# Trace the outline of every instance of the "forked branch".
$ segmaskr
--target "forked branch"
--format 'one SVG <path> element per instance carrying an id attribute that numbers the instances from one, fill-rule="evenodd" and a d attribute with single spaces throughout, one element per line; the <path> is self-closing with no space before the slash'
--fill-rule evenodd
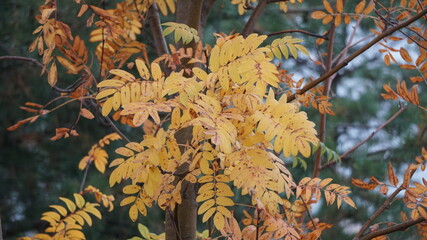
<path id="1" fill-rule="evenodd" d="M 324 74 L 317 79 L 307 84 L 300 90 L 295 94 L 290 95 L 287 100 L 291 101 L 295 100 L 297 94 L 302 94 L 308 91 L 322 82 L 326 80 L 331 76 L 346 66 L 350 62 L 360 55 L 366 51 L 371 47 L 384 38 L 401 29 L 406 27 L 417 20 L 421 18 L 427 14 L 427 8 L 426 8 L 408 20 L 393 27 L 388 29 L 379 35 L 364 46 L 348 57 L 342 62 L 338 64 L 329 71 Z"/>

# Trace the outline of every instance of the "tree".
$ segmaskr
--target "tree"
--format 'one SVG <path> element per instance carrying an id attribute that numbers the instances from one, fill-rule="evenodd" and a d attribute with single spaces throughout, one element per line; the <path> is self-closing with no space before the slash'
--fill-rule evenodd
<path id="1" fill-rule="evenodd" d="M 37 50 L 42 57 L 41 63 L 34 59 L 5 56 L 0 59 L 33 61 L 40 66 L 50 85 L 60 95 L 45 105 L 29 102 L 20 108 L 34 114 L 7 129 L 12 131 L 73 102 L 80 104 L 77 120 L 69 127 L 58 127 L 52 141 L 78 135 L 76 129 L 81 118 L 97 118 L 108 123 L 114 132 L 99 140 L 80 161 L 79 166 L 85 173 L 79 192 L 74 194 L 74 199 L 60 197 L 66 206 L 52 205 L 53 211 L 44 213 L 41 219 L 50 223 L 44 233 L 35 235 L 32 239 L 69 238 L 85 239 L 81 226 L 92 225 L 91 214 L 101 219 L 100 204 L 112 211 L 114 197 L 103 193 L 93 186 L 85 186 L 85 179 L 90 166 L 94 165 L 99 172 L 104 173 L 108 167 L 112 169 L 109 178 L 110 187 L 120 183 L 125 197 L 119 205 L 129 208 L 129 219 L 137 222 L 139 215 L 147 215 L 147 209 L 157 204 L 165 213 L 165 235 L 151 234 L 145 226 L 138 225 L 143 238 L 196 239 L 198 214 L 203 223 L 209 222 L 200 238 L 223 237 L 233 239 L 317 239 L 333 225 L 313 216 L 310 209 L 324 201 L 328 205 L 345 203 L 356 210 L 350 188 L 334 177 L 320 178 L 320 172 L 346 157 L 375 135 L 408 108 L 405 104 L 369 136 L 340 156 L 326 144 L 326 114 L 334 115 L 330 94 L 334 79 L 357 57 L 378 43 L 385 65 L 397 64 L 402 70 L 412 70 L 407 80 L 385 85 L 382 98 L 402 101 L 424 111 L 418 94 L 427 76 L 426 50 L 425 1 L 359 1 L 355 3 L 324 0 L 319 9 L 308 9 L 311 18 L 322 22 L 329 29 L 323 33 L 315 33 L 300 29 L 283 30 L 265 35 L 254 33 L 258 21 L 268 5 L 275 4 L 286 14 L 289 6 L 310 6 L 299 1 L 232 1 L 240 14 L 251 11 L 239 35 L 219 33 L 213 47 L 202 43 L 204 28 L 214 1 L 180 0 L 176 2 L 170 0 L 148 1 L 127 0 L 109 8 L 103 0 L 100 5 L 75 0 L 79 18 L 86 18 L 86 25 L 93 30 L 87 35 L 76 35 L 74 29 L 61 20 L 61 10 L 56 1 L 47 0 L 41 7 L 37 20 L 40 25 L 33 33 L 37 36 L 30 46 L 30 51 Z M 388 185 L 372 176 L 369 182 L 354 178 L 351 184 L 367 191 L 377 188 L 386 196 L 389 187 L 396 188 L 366 221 L 355 235 L 355 239 L 386 238 L 385 235 L 416 225 L 421 236 L 426 237 L 426 179 L 421 183 L 411 180 L 416 171 L 424 171 L 427 151 L 423 147 L 420 155 L 407 164 L 400 182 L 391 163 L 387 164 Z M 323 72 L 319 77 L 304 76 L 297 80 L 281 66 L 290 62 L 290 57 L 304 62 L 303 69 L 315 66 Z M 374 222 L 403 190 L 404 196 L 401 201 L 405 208 L 399 221 Z M 144 133 L 142 139 L 130 140 L 113 120 L 132 127 L 142 126 Z M 280 38 L 274 36 L 295 33 L 315 38 L 319 54 L 310 53 L 300 39 L 290 35 Z M 125 144 L 115 150 L 119 157 L 108 163 L 109 154 L 103 148 L 120 138 Z M 375 24 L 371 34 L 355 40 L 359 29 L 372 20 Z M 314 109 L 320 113 L 318 130 L 302 109 Z M 311 167 L 312 174 L 290 169 L 289 162 Z M 161 23 L 161 15 L 175 13 L 176 21 Z M 73 75 L 74 82 L 64 89 L 62 78 L 66 75 Z M 175 45 L 167 46 L 165 36 L 173 33 Z M 348 37 L 339 34 L 346 33 L 351 23 L 355 26 Z M 89 201 L 86 195 L 95 194 L 97 203 Z M 91 56 L 96 56 L 98 65 L 93 66 Z M 148 24 L 151 32 L 137 36 L 147 29 Z M 92 49 L 90 42 L 97 43 Z"/>

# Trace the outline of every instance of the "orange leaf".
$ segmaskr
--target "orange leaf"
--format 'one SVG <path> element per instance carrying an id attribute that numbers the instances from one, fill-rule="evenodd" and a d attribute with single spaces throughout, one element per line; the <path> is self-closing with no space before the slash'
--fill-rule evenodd
<path id="1" fill-rule="evenodd" d="M 56 64 L 57 63 L 53 62 L 50 68 L 48 76 L 48 82 L 52 88 L 55 84 L 56 86 L 57 80 L 57 69 Z"/>
<path id="2" fill-rule="evenodd" d="M 84 108 L 83 107 L 80 111 L 81 116 L 82 116 L 88 119 L 93 119 L 94 117 L 94 116 L 88 109 Z"/>
<path id="3" fill-rule="evenodd" d="M 328 15 L 323 19 L 322 24 L 327 24 L 333 20 L 333 17 L 330 15 Z"/>
<path id="4" fill-rule="evenodd" d="M 415 65 L 407 64 L 403 64 L 399 65 L 401 67 L 399 68 L 411 70 L 416 69 L 416 66 Z"/>
<path id="5" fill-rule="evenodd" d="M 336 2 L 336 6 L 337 12 L 342 13 L 344 8 L 343 0 L 337 0 Z"/>
<path id="6" fill-rule="evenodd" d="M 340 14 L 339 14 L 335 17 L 334 21 L 335 19 L 334 23 L 337 28 L 340 24 L 341 22 L 341 18 L 342 19 Z"/>
<path id="7" fill-rule="evenodd" d="M 331 15 L 332 13 L 333 15 L 334 11 L 332 7 L 328 1 L 327 0 L 323 0 L 323 4 L 325 7 L 326 11 L 330 13 Z"/>
<path id="8" fill-rule="evenodd" d="M 87 4 L 83 4 L 79 11 L 79 12 L 77 16 L 77 17 L 81 17 L 87 10 L 88 9 L 88 5 Z"/>
<path id="9" fill-rule="evenodd" d="M 356 14 L 360 14 L 363 10 L 365 8 L 366 2 L 365 0 L 364 0 L 357 4 L 356 8 L 355 6 L 355 12 Z"/>
<path id="10" fill-rule="evenodd" d="M 326 15 L 327 17 L 327 13 L 326 13 L 322 11 L 314 11 L 311 15 L 312 18 L 315 19 L 323 19 Z"/>
<path id="11" fill-rule="evenodd" d="M 409 63 L 412 63 L 412 59 L 408 52 L 405 48 L 400 48 L 400 51 L 399 51 L 402 58 L 404 60 Z"/>
<path id="12" fill-rule="evenodd" d="M 367 15 L 371 12 L 372 12 L 375 7 L 375 4 L 373 3 L 369 5 L 368 6 L 363 12 L 363 14 Z"/>

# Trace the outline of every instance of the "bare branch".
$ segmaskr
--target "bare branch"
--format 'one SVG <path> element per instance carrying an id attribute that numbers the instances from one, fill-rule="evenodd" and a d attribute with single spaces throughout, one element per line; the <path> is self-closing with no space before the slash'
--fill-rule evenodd
<path id="1" fill-rule="evenodd" d="M 295 94 L 288 97 L 288 102 L 294 100 L 295 100 L 297 94 L 302 94 L 306 92 L 320 83 L 324 81 L 347 65 L 354 59 L 363 53 L 378 42 L 384 38 L 401 29 L 406 27 L 420 18 L 427 14 L 427 9 L 425 9 L 420 12 L 410 19 L 400 24 L 399 24 L 392 28 L 390 28 L 385 31 L 372 40 L 364 46 L 348 57 L 342 62 L 338 64 L 333 68 L 329 71 L 324 74 L 314 81 L 307 84 L 300 90 Z"/>
<path id="2" fill-rule="evenodd" d="M 243 30 L 241 34 L 242 35 L 245 37 L 253 33 L 255 25 L 258 19 L 261 15 L 263 11 L 267 4 L 267 0 L 260 0 L 254 10 L 248 21 L 245 25 Z"/>
<path id="3" fill-rule="evenodd" d="M 404 181 L 384 202 L 377 210 L 373 215 L 369 217 L 367 221 L 363 224 L 362 228 L 358 232 L 353 240 L 370 239 L 372 239 L 366 237 L 360 238 L 362 235 L 368 228 L 371 224 L 384 210 L 388 208 L 393 199 L 403 190 L 407 187 L 405 187 L 406 183 Z M 412 177 L 412 176 L 415 172 L 415 170 L 411 170 L 410 176 Z M 384 235 L 385 233 L 381 234 L 380 235 Z M 380 236 L 379 235 L 375 235 L 378 236 Z"/>
<path id="4" fill-rule="evenodd" d="M 328 36 L 326 35 L 322 35 L 313 33 L 303 30 L 294 29 L 292 30 L 286 30 L 270 33 L 266 35 L 268 36 L 272 36 L 281 34 L 292 33 L 299 33 L 310 36 L 318 38 L 322 38 L 323 39 L 328 40 Z"/>
<path id="5" fill-rule="evenodd" d="M 407 107 L 403 106 L 401 108 L 386 121 L 382 124 L 369 135 L 369 136 L 358 143 L 353 147 L 344 153 L 340 155 L 341 160 L 342 159 L 357 149 L 372 138 L 373 137 L 380 131 L 389 124 L 401 114 L 406 108 Z M 336 163 L 336 161 L 330 161 L 321 167 L 321 169 L 327 168 L 328 167 Z"/>
<path id="6" fill-rule="evenodd" d="M 149 9 L 150 19 L 150 26 L 156 51 L 158 56 L 160 56 L 164 54 L 168 54 L 168 52 L 167 45 L 162 32 L 161 24 L 159 15 L 159 11 L 155 2 L 153 2 L 153 3 Z"/>
<path id="7" fill-rule="evenodd" d="M 394 232 L 399 231 L 403 231 L 410 227 L 420 223 L 427 220 L 421 217 L 417 219 L 412 219 L 395 225 L 382 229 L 375 231 L 365 235 L 358 239 L 356 240 L 367 240 L 380 236 L 388 234 Z"/>

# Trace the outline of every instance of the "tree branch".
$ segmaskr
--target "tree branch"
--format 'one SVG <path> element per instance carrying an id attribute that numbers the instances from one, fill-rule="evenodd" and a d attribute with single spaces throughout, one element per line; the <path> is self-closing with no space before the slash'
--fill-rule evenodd
<path id="1" fill-rule="evenodd" d="M 379 236 L 388 234 L 394 232 L 399 231 L 403 231 L 407 229 L 407 228 L 420 223 L 427 220 L 422 217 L 419 218 L 414 220 L 415 219 L 408 220 L 404 222 L 398 224 L 382 229 L 369 233 L 365 235 L 358 239 L 356 240 L 368 240 Z"/>
<path id="2" fill-rule="evenodd" d="M 360 238 L 362 235 L 368 228 L 371 224 L 384 210 L 388 208 L 391 202 L 400 192 L 406 188 L 405 186 L 406 184 L 404 181 L 384 202 L 377 210 L 373 215 L 369 217 L 367 221 L 363 224 L 362 228 L 358 232 L 353 240 L 369 239 L 371 238 L 365 238 L 367 237 Z M 416 172 L 412 169 L 410 174 L 412 178 L 412 175 Z M 365 236 L 370 235 L 369 233 Z M 380 235 L 384 235 L 385 234 L 380 234 Z M 379 235 L 375 235 L 378 236 L 380 236 Z"/>
<path id="3" fill-rule="evenodd" d="M 329 33 L 329 38 L 327 50 L 327 56 L 325 68 L 326 72 L 330 71 L 330 70 L 332 66 L 333 55 L 333 51 L 335 32 L 335 28 L 336 30 L 335 24 L 332 23 Z M 319 148 L 316 153 L 316 155 L 314 161 L 313 178 L 315 178 L 319 176 L 321 168 L 322 153 L 321 148 Z M 326 113 L 324 113 L 320 115 L 319 127 L 319 139 L 321 142 L 325 142 L 326 130 Z M 331 83 L 333 79 L 336 75 L 331 75 L 328 79 L 325 84 L 324 91 L 323 89 L 323 94 L 324 96 L 328 96 L 330 91 Z"/>
<path id="4" fill-rule="evenodd" d="M 153 41 L 155 46 L 156 52 L 158 56 L 161 56 L 168 53 L 167 45 L 164 37 L 162 31 L 159 13 L 156 2 L 153 2 L 149 9 L 150 19 L 150 27 L 153 37 Z"/>
<path id="5" fill-rule="evenodd" d="M 260 0 L 254 10 L 248 21 L 245 25 L 243 30 L 242 31 L 241 36 L 242 34 L 245 38 L 246 37 L 252 33 L 253 33 L 255 25 L 258 19 L 261 15 L 263 11 L 267 4 L 267 0 Z"/>
<path id="6" fill-rule="evenodd" d="M 292 29 L 294 30 L 287 30 L 279 31 L 267 34 L 267 36 L 271 36 L 283 34 L 290 33 L 299 33 L 314 37 L 318 38 L 322 38 L 323 39 L 328 40 L 328 36 L 326 35 L 322 35 L 314 33 L 309 32 L 304 30 Z"/>
<path id="7" fill-rule="evenodd" d="M 344 158 L 351 153 L 356 150 L 361 146 L 368 141 L 373 137 L 380 131 L 389 124 L 401 114 L 406 108 L 407 107 L 403 106 L 397 112 L 386 121 L 382 124 L 369 135 L 369 136 L 358 143 L 353 147 L 344 153 L 340 155 L 340 159 L 342 159 Z M 325 164 L 325 165 L 320 168 L 323 169 L 330 166 L 331 165 L 336 163 L 336 161 L 332 161 Z"/>
<path id="8" fill-rule="evenodd" d="M 342 62 L 324 74 L 314 81 L 307 84 L 300 90 L 295 94 L 293 94 L 287 98 L 288 102 L 295 100 L 297 94 L 302 94 L 306 92 L 320 83 L 324 81 L 344 67 L 350 62 L 357 57 L 363 53 L 375 44 L 384 38 L 401 29 L 409 25 L 417 20 L 427 14 L 427 8 L 420 12 L 410 19 L 400 24 L 399 24 L 392 28 L 390 28 L 385 31 L 372 40 L 364 46 L 348 57 Z"/>

